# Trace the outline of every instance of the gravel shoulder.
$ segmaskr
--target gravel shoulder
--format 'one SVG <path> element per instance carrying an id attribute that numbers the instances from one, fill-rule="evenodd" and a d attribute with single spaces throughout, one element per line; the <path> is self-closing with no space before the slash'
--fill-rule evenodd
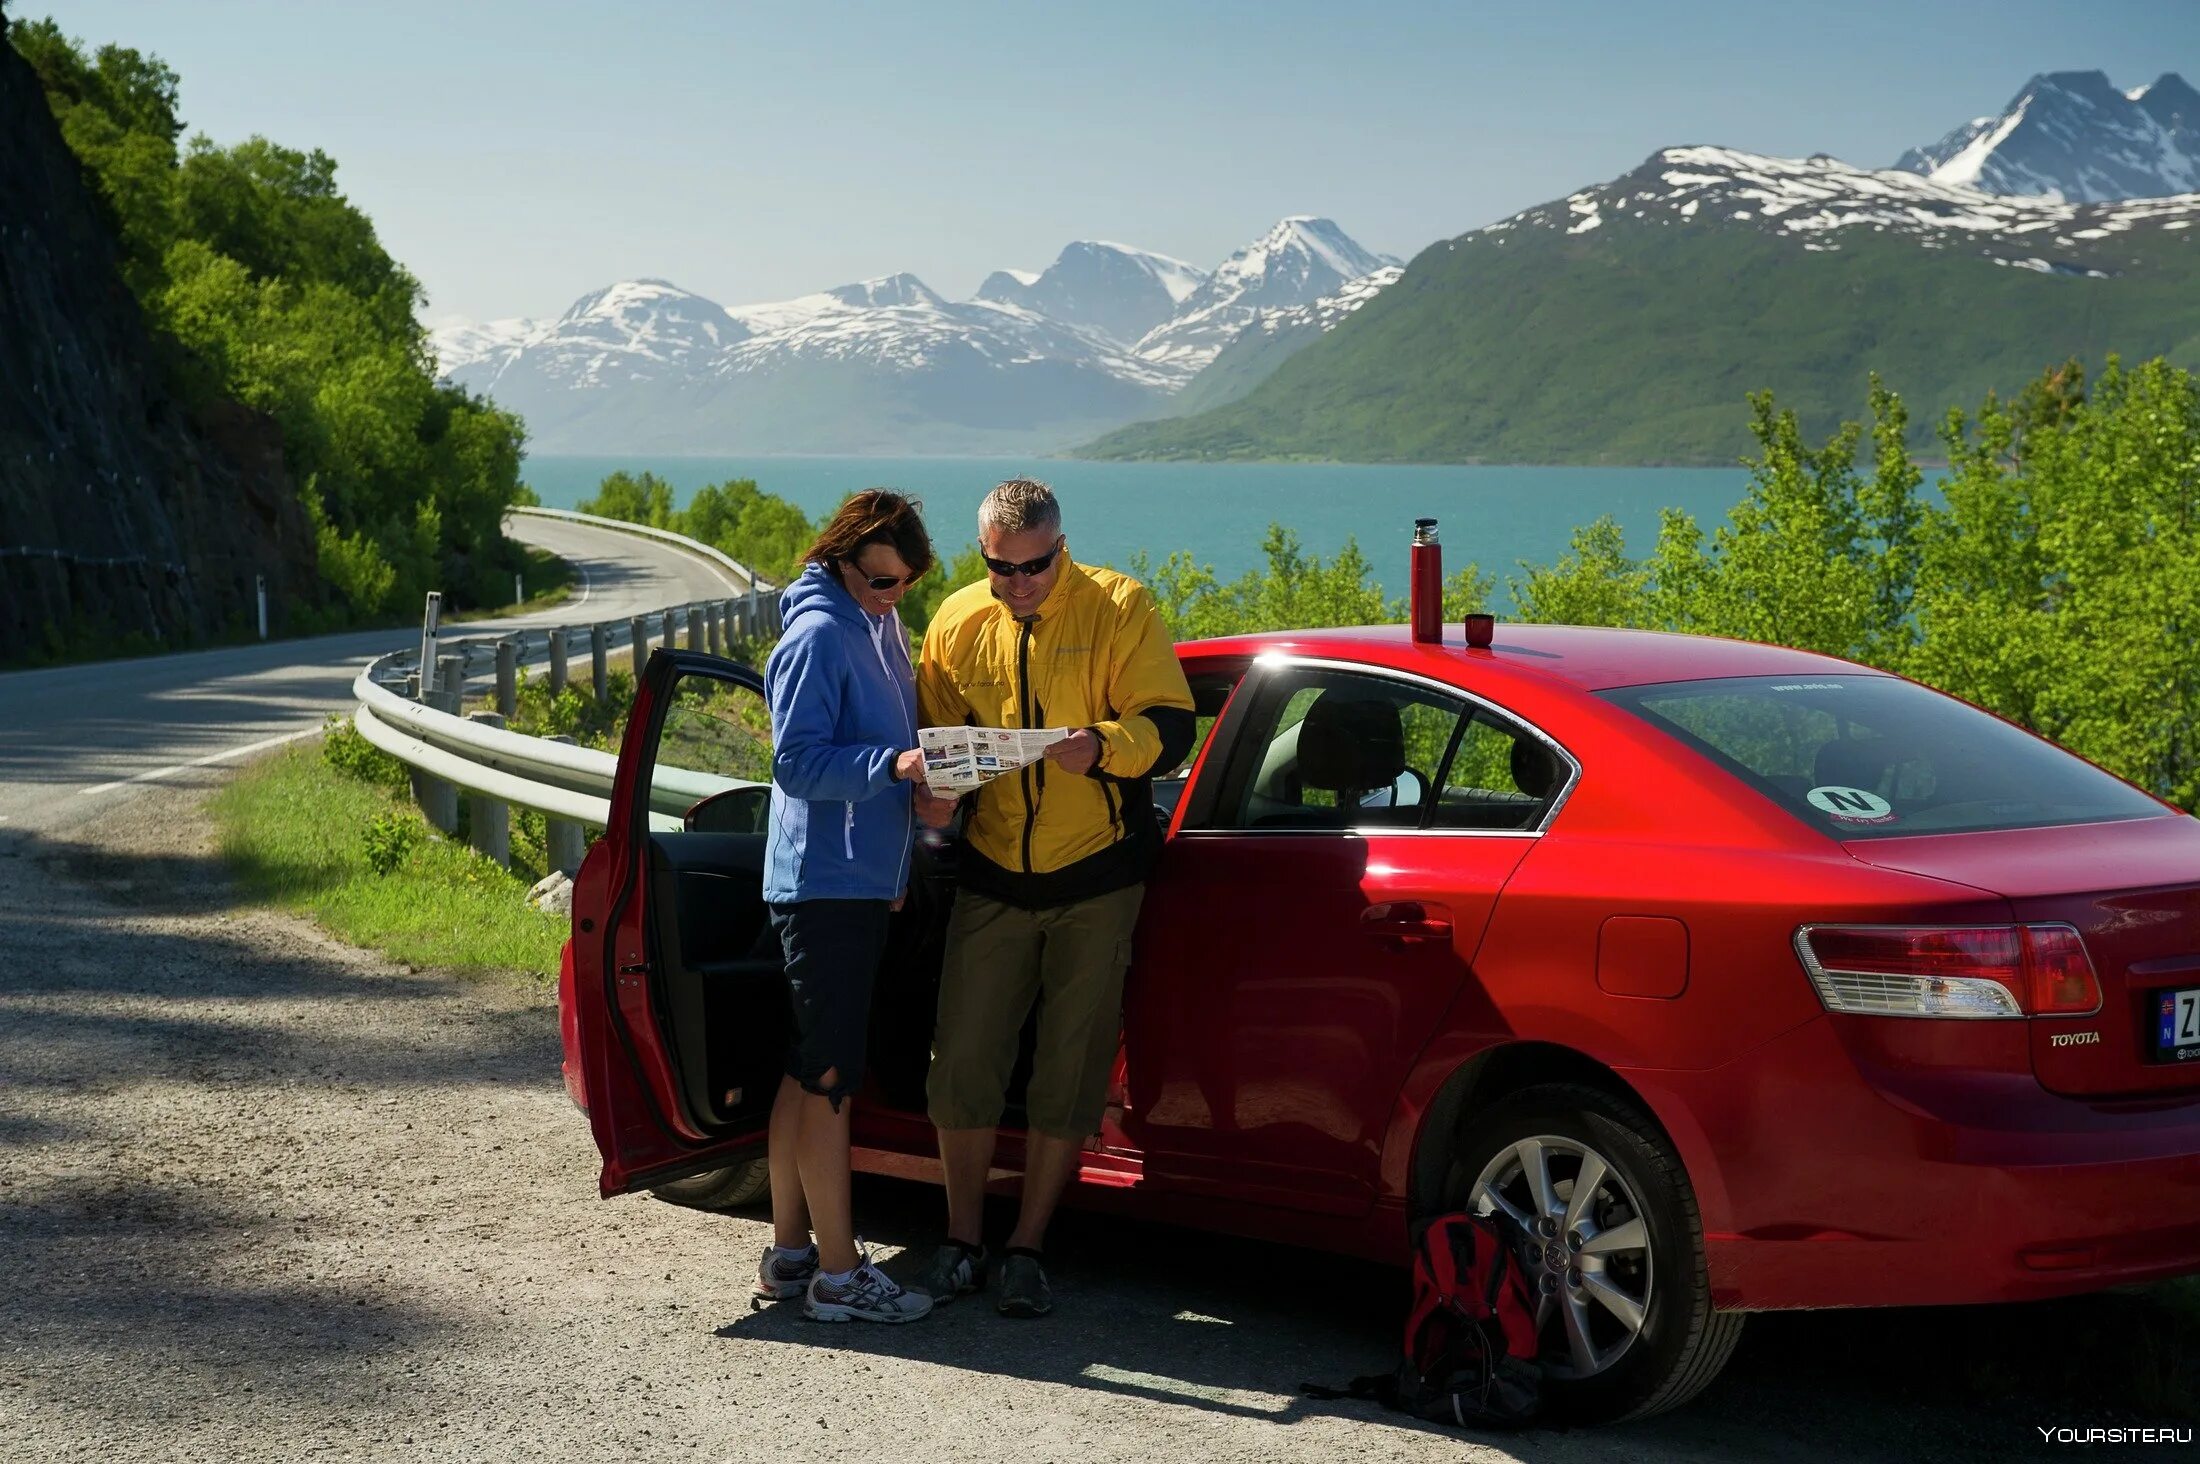
<path id="1" fill-rule="evenodd" d="M 1046 1323 L 1012 1324 L 967 1300 L 912 1328 L 816 1327 L 784 1309 L 752 1313 L 745 1294 L 769 1227 L 756 1217 L 694 1213 L 644 1198 L 596 1199 L 594 1146 L 557 1080 L 558 1044 L 549 990 L 534 983 L 459 980 L 344 947 L 300 920 L 242 906 L 213 854 L 200 803 L 218 770 L 189 785 L 154 785 L 61 838 L 0 827 L 0 1303 L 0 1459 L 712 1459 L 1725 1460 L 2028 1456 L 2040 1425 L 2090 1420 L 1935 1403 L 1929 1390 L 1844 1369 L 1829 1389 L 1812 1359 L 1830 1350 L 1807 1318 L 1759 1319 L 1731 1375 L 1686 1412 L 1629 1429 L 1477 1438 L 1396 1422 L 1365 1404 L 1307 1401 L 1295 1386 L 1380 1369 L 1392 1355 L 1403 1279 L 1377 1268 L 1164 1229 L 1068 1217 L 1055 1238 L 1058 1314 Z M 883 1253 L 930 1244 L 939 1218 L 935 1191 L 867 1180 L 857 1209 Z"/>

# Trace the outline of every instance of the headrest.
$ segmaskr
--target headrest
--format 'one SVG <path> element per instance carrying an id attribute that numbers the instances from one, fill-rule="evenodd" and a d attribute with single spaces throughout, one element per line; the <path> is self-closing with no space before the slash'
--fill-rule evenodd
<path id="1" fill-rule="evenodd" d="M 1309 708 L 1301 726 L 1297 746 L 1299 776 L 1303 786 L 1329 790 L 1365 790 L 1390 786 L 1406 767 L 1401 724 L 1397 704 L 1377 696 L 1366 696 L 1341 687 L 1325 691 Z"/>
<path id="2" fill-rule="evenodd" d="M 1521 793 L 1536 799 L 1548 798 L 1556 790 L 1562 780 L 1562 770 L 1557 758 L 1543 743 L 1522 735 L 1513 741 L 1510 756 L 1510 773 L 1516 787 Z"/>
<path id="3" fill-rule="evenodd" d="M 1884 741 L 1876 737 L 1834 739 L 1821 745 L 1814 757 L 1814 782 L 1820 786 L 1852 787 L 1872 791 L 1878 788 L 1893 757 Z"/>

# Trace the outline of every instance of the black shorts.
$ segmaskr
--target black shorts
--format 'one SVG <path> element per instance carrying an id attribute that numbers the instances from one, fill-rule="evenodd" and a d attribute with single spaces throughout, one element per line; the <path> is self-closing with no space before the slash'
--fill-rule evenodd
<path id="1" fill-rule="evenodd" d="M 891 904 L 880 899 L 824 899 L 769 906 L 771 921 L 783 949 L 793 1019 L 787 1070 L 807 1091 L 830 1098 L 837 1113 L 841 1100 L 860 1086 L 863 1077 L 872 988 L 887 940 Z M 832 1071 L 836 1080 L 828 1089 L 822 1079 Z"/>

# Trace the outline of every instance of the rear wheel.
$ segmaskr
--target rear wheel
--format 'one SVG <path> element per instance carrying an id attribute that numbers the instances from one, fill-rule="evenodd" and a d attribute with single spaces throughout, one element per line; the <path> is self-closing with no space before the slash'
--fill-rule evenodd
<path id="1" fill-rule="evenodd" d="M 720 1169 L 708 1171 L 653 1187 L 651 1193 L 660 1199 L 685 1207 L 709 1210 L 723 1210 L 752 1207 L 769 1194 L 769 1172 L 767 1159 L 760 1157 Z"/>
<path id="2" fill-rule="evenodd" d="M 1506 1214 L 1526 1233 L 1521 1259 L 1535 1294 L 1546 1398 L 1554 1410 L 1581 1421 L 1618 1421 L 1666 1411 L 1690 1399 L 1718 1375 L 1733 1351 L 1745 1318 L 1712 1310 L 1697 1206 L 1680 1159 L 1644 1112 L 1598 1089 L 1566 1083 L 1525 1089 L 1499 1101 L 1464 1125 L 1444 1190 L 1444 1209 Z"/>

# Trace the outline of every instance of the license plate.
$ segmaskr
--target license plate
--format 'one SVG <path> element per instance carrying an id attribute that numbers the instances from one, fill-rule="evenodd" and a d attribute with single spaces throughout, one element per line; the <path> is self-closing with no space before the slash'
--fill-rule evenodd
<path id="1" fill-rule="evenodd" d="M 2156 998 L 2155 1060 L 2177 1062 L 2200 1060 L 2200 987 L 2158 992 Z"/>

